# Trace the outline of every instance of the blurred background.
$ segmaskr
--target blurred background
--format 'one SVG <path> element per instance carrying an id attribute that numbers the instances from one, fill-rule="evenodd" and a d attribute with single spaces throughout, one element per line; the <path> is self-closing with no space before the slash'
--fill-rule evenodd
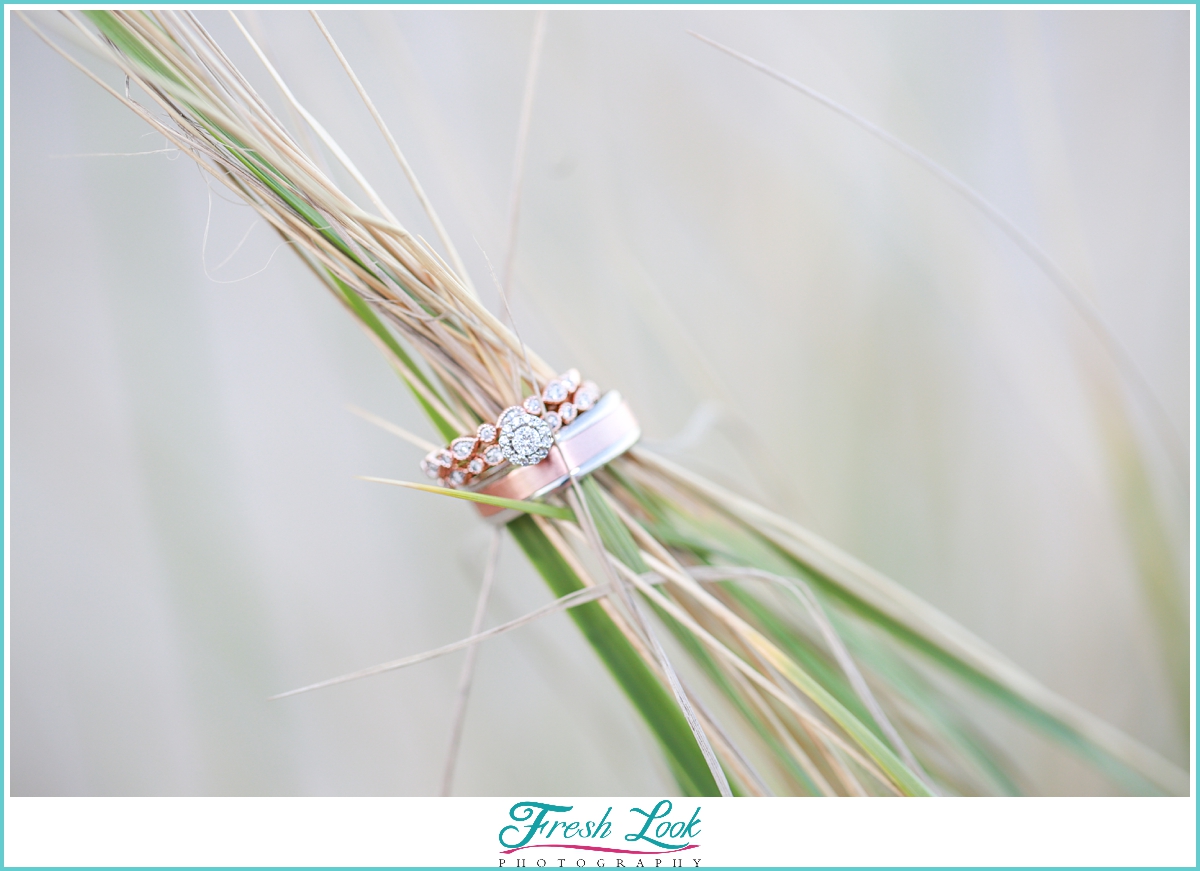
<path id="1" fill-rule="evenodd" d="M 1188 11 L 553 11 L 548 13 L 527 149 L 511 305 L 522 336 L 555 366 L 574 367 L 631 398 L 652 447 L 812 528 L 947 612 L 1055 690 L 1186 767 L 1189 729 L 1190 170 L 1190 24 Z M 10 21 L 11 785 L 12 795 L 433 795 L 438 790 L 461 655 L 279 702 L 267 695 L 465 637 L 490 535 L 467 504 L 355 480 L 357 474 L 414 480 L 421 452 L 346 411 L 353 404 L 437 440 L 374 346 L 271 232 L 13 17 Z M 499 306 L 487 266 L 503 264 L 520 112 L 535 11 L 328 11 L 324 17 L 440 211 L 486 303 Z M 674 789 L 649 735 L 565 614 L 482 646 L 456 783 L 457 794 L 655 794 Z M 239 12 L 299 96 L 413 231 L 435 238 L 372 122 L 307 12 Z M 687 35 L 690 29 L 729 45 L 828 95 L 923 151 L 972 186 L 1036 240 L 1093 303 L 1145 381 L 1138 389 L 1042 271 L 975 208 L 919 167 L 828 109 Z M 548 601 L 550 594 L 506 541 L 488 624 L 509 620 Z M 1063 795 L 1111 788 L 1052 745 L 1016 735 L 1023 764 Z M 286 122 L 280 96 L 224 12 L 199 16 Z M 124 78 L 96 67 L 119 90 Z"/>

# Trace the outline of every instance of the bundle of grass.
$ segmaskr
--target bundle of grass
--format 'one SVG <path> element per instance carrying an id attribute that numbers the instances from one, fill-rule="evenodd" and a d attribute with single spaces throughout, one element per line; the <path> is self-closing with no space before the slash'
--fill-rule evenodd
<path id="1" fill-rule="evenodd" d="M 1187 792 L 1185 772 L 1048 690 L 962 628 L 901 587 L 812 533 L 642 448 L 635 449 L 539 501 L 509 500 L 440 485 L 396 483 L 518 512 L 506 528 L 558 598 L 548 606 L 517 621 L 482 632 L 480 607 L 472 636 L 459 643 L 293 690 L 289 695 L 408 666 L 477 644 L 547 614 L 566 609 L 655 736 L 682 792 L 698 795 L 855 795 L 1006 794 L 1030 789 L 1019 760 L 989 737 L 981 721 L 1003 711 L 1078 752 L 1129 792 Z M 105 83 L 63 49 L 58 50 L 250 206 L 273 227 L 377 344 L 445 441 L 467 436 L 528 396 L 540 396 L 557 375 L 501 316 L 482 305 L 447 234 L 396 142 L 328 31 L 317 21 L 435 227 L 444 256 L 406 230 L 332 137 L 293 95 L 249 33 L 241 30 L 296 114 L 366 194 L 369 204 L 359 204 L 336 185 L 296 134 L 275 115 L 193 15 L 183 12 L 64 12 L 77 44 L 116 66 L 166 114 L 161 116 Z M 460 707 L 469 686 L 470 658 L 460 690 Z"/>

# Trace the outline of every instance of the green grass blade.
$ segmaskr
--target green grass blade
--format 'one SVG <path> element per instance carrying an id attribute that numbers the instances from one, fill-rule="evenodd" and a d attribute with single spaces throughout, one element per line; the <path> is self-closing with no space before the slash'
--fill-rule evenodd
<path id="1" fill-rule="evenodd" d="M 948 632 L 949 620 L 894 582 L 867 568 L 812 533 L 715 484 L 701 478 L 653 454 L 641 451 L 637 457 L 689 486 L 726 512 L 745 534 L 757 539 L 759 548 L 770 548 L 769 562 L 786 561 L 787 567 L 777 573 L 800 577 L 866 623 L 878 626 L 906 646 L 922 655 L 1088 761 L 1125 788 L 1138 793 L 1186 794 L 1189 787 L 1187 772 L 1044 687 L 958 627 Z"/>
<path id="2" fill-rule="evenodd" d="M 1148 789 L 1158 793 L 1162 787 L 1091 741 L 1072 727 L 1028 699 L 973 667 L 935 642 L 847 591 L 839 584 L 795 559 L 793 569 L 848 610 L 870 623 L 875 624 L 912 649 L 921 653 L 983 695 L 1000 703 L 1043 732 L 1090 761 L 1119 783 L 1140 792 Z"/>
<path id="3" fill-rule="evenodd" d="M 765 645 L 757 645 L 761 654 L 791 682 L 831 717 L 884 771 L 906 795 L 930 796 L 928 788 L 894 753 L 891 749 L 806 671 L 769 642 Z M 605 545 L 615 556 L 636 572 L 643 574 L 649 570 L 642 558 L 630 532 L 607 504 L 603 492 L 595 481 L 589 478 L 584 480 L 583 487 L 592 514 Z M 763 642 L 768 639 L 755 633 Z"/>
<path id="4" fill-rule="evenodd" d="M 654 734 L 684 792 L 690 795 L 717 796 L 719 791 L 687 723 L 670 692 L 664 687 L 598 602 L 571 608 L 570 615 Z M 524 516 L 507 525 L 513 537 L 556 596 L 560 597 L 584 587 L 583 583 L 530 517 Z"/>
<path id="5" fill-rule="evenodd" d="M 140 65 L 183 87 L 183 81 L 161 62 L 156 55 L 143 44 L 140 37 L 132 32 L 110 12 L 99 10 L 82 10 L 82 14 L 96 25 L 103 36 L 107 38 L 123 53 Z"/>
<path id="6" fill-rule="evenodd" d="M 514 510 L 528 514 L 534 514 L 555 519 L 573 521 L 575 515 L 569 508 L 538 502 L 509 499 L 485 494 L 419 483 L 365 476 L 359 476 L 361 480 L 393 485 L 415 490 L 449 496 L 455 498 Z"/>
<path id="7" fill-rule="evenodd" d="M 358 319 L 380 339 L 400 364 L 424 385 L 435 396 L 439 395 L 436 390 L 395 338 L 361 296 L 335 276 L 329 274 L 330 282 Z M 439 433 L 448 441 L 460 435 L 458 429 L 448 422 L 410 383 L 408 387 Z"/>
<path id="8" fill-rule="evenodd" d="M 605 548 L 620 561 L 640 575 L 649 571 L 631 534 L 624 524 L 607 503 L 604 493 L 599 484 L 591 476 L 582 480 L 581 484 L 587 503 Z"/>

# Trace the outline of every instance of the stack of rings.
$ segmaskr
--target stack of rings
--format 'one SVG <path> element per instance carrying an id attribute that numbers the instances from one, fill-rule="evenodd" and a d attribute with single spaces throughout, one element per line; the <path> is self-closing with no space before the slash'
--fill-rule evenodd
<path id="1" fill-rule="evenodd" d="M 420 465 L 428 477 L 450 487 L 461 488 L 510 499 L 527 500 L 544 496 L 576 477 L 588 474 L 628 450 L 640 438 L 640 429 L 628 405 L 615 390 L 601 396 L 595 383 L 581 380 L 578 371 L 573 369 L 548 383 L 541 396 L 527 397 L 521 405 L 505 409 L 494 424 L 480 424 L 475 435 L 456 438 L 445 448 L 429 453 Z M 479 512 L 491 521 L 506 522 L 516 516 L 516 512 L 476 502 Z"/>

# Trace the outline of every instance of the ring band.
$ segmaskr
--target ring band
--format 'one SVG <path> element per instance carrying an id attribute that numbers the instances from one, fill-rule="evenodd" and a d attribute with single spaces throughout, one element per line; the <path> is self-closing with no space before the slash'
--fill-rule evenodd
<path id="1" fill-rule="evenodd" d="M 555 440 L 556 445 L 543 460 L 535 464 L 515 467 L 506 474 L 469 488 L 482 494 L 517 500 L 531 500 L 545 496 L 566 484 L 571 478 L 587 475 L 624 453 L 637 442 L 641 434 L 640 427 L 629 406 L 617 391 L 613 390 L 604 395 L 596 405 L 573 425 L 562 430 Z M 518 511 L 476 502 L 476 508 L 483 517 L 493 523 L 506 523 L 519 515 Z"/>

